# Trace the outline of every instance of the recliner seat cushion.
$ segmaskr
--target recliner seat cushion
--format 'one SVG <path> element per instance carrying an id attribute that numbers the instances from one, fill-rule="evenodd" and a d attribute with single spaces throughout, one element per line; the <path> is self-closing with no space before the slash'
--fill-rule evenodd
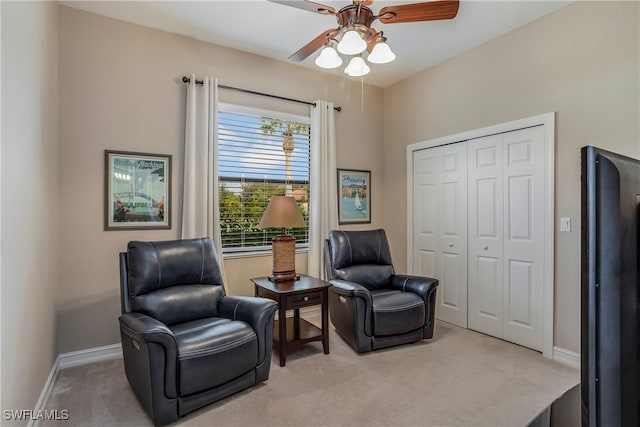
<path id="1" fill-rule="evenodd" d="M 371 292 L 373 302 L 372 317 L 372 331 L 374 336 L 383 336 L 403 334 L 423 327 L 425 323 L 425 308 L 424 301 L 417 295 L 413 293 L 386 289 L 388 290 L 375 290 Z"/>
<path id="2" fill-rule="evenodd" d="M 178 357 L 178 377 L 179 395 L 185 396 L 205 390 L 225 383 L 255 368 L 258 361 L 258 341 L 254 330 L 245 322 L 216 317 L 212 317 L 178 324 L 170 327 L 176 338 Z"/>

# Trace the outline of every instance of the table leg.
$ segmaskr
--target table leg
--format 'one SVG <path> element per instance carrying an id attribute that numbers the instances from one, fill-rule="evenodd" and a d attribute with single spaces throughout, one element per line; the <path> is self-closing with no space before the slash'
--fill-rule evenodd
<path id="1" fill-rule="evenodd" d="M 284 368 L 286 361 L 286 311 L 284 308 L 284 301 L 280 301 L 278 314 L 279 318 L 279 358 L 280 366 Z"/>
<path id="2" fill-rule="evenodd" d="M 322 311 L 322 334 L 323 338 L 322 340 L 324 352 L 325 354 L 329 354 L 329 345 L 328 312 L 328 290 L 326 287 L 323 291 L 323 299 L 321 311 Z"/>
<path id="3" fill-rule="evenodd" d="M 294 336 L 296 340 L 300 339 L 300 313 L 298 308 L 294 309 Z"/>

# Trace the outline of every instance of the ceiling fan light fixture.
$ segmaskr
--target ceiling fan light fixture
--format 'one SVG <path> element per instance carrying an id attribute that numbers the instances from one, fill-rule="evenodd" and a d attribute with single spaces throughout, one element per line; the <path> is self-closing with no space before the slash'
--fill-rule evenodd
<path id="1" fill-rule="evenodd" d="M 396 58 L 395 54 L 391 50 L 389 46 L 386 42 L 383 41 L 376 44 L 371 52 L 367 58 L 369 62 L 379 64 L 383 64 L 391 62 Z"/>
<path id="2" fill-rule="evenodd" d="M 345 75 L 352 77 L 360 77 L 366 75 L 370 72 L 370 68 L 365 62 L 361 56 L 357 56 L 352 58 L 348 65 L 345 69 Z"/>
<path id="3" fill-rule="evenodd" d="M 330 45 L 326 45 L 322 50 L 319 56 L 316 58 L 315 63 L 318 67 L 329 69 L 335 68 L 340 66 L 343 62 L 342 58 L 338 54 L 334 48 Z"/>
<path id="4" fill-rule="evenodd" d="M 353 55 L 358 54 L 362 52 L 367 48 L 367 44 L 360 35 L 355 29 L 348 29 L 344 34 L 340 42 L 338 43 L 337 48 L 340 53 L 348 55 Z"/>

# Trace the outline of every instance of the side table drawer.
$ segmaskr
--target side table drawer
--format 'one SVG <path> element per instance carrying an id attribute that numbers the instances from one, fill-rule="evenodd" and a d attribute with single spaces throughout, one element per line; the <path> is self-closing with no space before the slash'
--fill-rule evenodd
<path id="1" fill-rule="evenodd" d="M 302 293 L 293 295 L 286 296 L 286 300 L 285 304 L 287 308 L 303 307 L 303 306 L 320 304 L 322 301 L 322 292 L 321 291 L 317 292 Z"/>

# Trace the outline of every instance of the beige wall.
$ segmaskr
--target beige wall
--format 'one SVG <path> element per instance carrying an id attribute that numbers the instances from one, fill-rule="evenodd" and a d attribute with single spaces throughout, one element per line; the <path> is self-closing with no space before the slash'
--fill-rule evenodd
<path id="1" fill-rule="evenodd" d="M 580 350 L 580 147 L 590 144 L 640 158 L 639 99 L 639 4 L 635 2 L 577 2 L 552 14 L 385 89 L 384 168 L 385 225 L 389 234 L 398 269 L 406 269 L 406 146 L 413 143 L 553 111 L 556 115 L 556 272 L 554 345 L 576 352 Z M 560 216 L 572 218 L 572 231 L 560 233 L 557 226 Z"/>
<path id="2" fill-rule="evenodd" d="M 56 356 L 55 294 L 58 276 L 57 177 L 58 140 L 57 5 L 49 2 L 1 2 L 2 19 L 2 121 L 1 202 L 2 206 L 1 231 L 1 327 L 2 353 L 1 382 L 1 409 L 28 409 L 34 407 L 47 379 Z"/>
<path id="3" fill-rule="evenodd" d="M 120 312 L 117 253 L 125 249 L 129 239 L 156 240 L 177 238 L 179 231 L 182 176 L 185 88 L 178 80 L 189 73 L 219 77 L 220 84 L 261 91 L 304 100 L 326 99 L 342 107 L 342 112 L 336 114 L 338 167 L 372 170 L 373 200 L 382 200 L 383 176 L 383 110 L 381 89 L 365 85 L 365 113 L 361 113 L 361 91 L 359 81 L 334 77 L 297 66 L 159 31 L 153 30 L 61 6 L 59 47 L 60 75 L 60 254 L 61 282 L 58 297 L 59 349 L 61 353 L 119 342 L 117 318 Z M 173 229 L 165 231 L 103 231 L 104 189 L 104 149 L 165 153 L 173 155 Z M 271 270 L 271 257 L 225 259 L 229 293 L 250 295 L 254 292 L 248 278 L 268 274 Z M 309 114 L 309 107 L 220 90 L 220 100 L 300 114 Z M 383 203 L 377 203 L 372 213 L 373 227 L 382 227 Z M 306 254 L 297 255 L 298 270 L 305 272 Z"/>

